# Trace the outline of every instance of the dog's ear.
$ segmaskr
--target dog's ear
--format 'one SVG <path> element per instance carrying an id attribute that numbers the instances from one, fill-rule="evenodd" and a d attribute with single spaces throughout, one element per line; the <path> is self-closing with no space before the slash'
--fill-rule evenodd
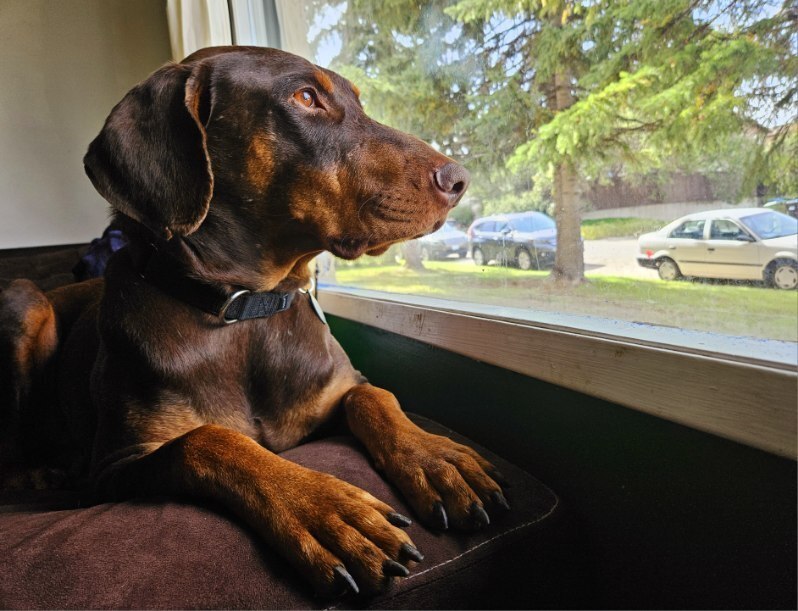
<path id="1" fill-rule="evenodd" d="M 158 235 L 169 240 L 173 234 L 188 235 L 195 231 L 206 217 L 213 190 L 213 175 L 207 148 L 205 126 L 211 107 L 210 69 L 205 63 L 192 66 L 173 64 L 160 69 L 130 91 L 112 110 L 101 132 L 90 145 L 84 160 L 85 170 L 98 192 L 117 210 L 145 225 Z"/>

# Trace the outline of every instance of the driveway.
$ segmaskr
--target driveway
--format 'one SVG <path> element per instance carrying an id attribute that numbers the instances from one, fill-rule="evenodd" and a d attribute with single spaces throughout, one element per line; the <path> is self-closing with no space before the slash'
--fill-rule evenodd
<path id="1" fill-rule="evenodd" d="M 657 279 L 657 271 L 640 267 L 636 262 L 637 248 L 637 238 L 610 238 L 600 240 L 585 240 L 584 248 L 585 272 L 590 275 L 605 275 L 653 279 Z"/>

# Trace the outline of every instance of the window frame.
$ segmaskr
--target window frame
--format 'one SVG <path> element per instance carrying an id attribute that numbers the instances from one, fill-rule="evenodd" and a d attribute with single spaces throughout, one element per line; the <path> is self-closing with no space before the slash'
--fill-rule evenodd
<path id="1" fill-rule="evenodd" d="M 570 325 L 516 319 L 487 312 L 488 308 L 441 300 L 324 285 L 319 292 L 319 300 L 326 313 L 390 332 L 573 390 L 788 458 L 797 460 L 795 399 L 798 392 L 798 370 L 789 360 L 756 359 L 642 338 L 632 338 L 614 333 L 611 328 L 589 330 Z"/>

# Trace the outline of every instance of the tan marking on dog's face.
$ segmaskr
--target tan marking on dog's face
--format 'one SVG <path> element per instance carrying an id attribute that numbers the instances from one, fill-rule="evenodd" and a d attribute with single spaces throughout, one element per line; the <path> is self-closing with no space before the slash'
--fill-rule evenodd
<path id="1" fill-rule="evenodd" d="M 403 146 L 397 146 L 395 142 L 383 142 L 379 138 L 365 139 L 362 145 L 353 148 L 341 161 L 324 168 L 303 167 L 297 174 L 302 178 L 296 182 L 290 194 L 290 214 L 304 225 L 312 228 L 326 249 L 343 258 L 354 258 L 364 253 L 377 254 L 385 251 L 391 244 L 431 232 L 442 224 L 449 209 L 439 201 L 432 185 L 432 169 L 449 161 L 447 157 L 433 151 L 421 141 L 404 136 Z"/>
<path id="2" fill-rule="evenodd" d="M 272 179 L 274 170 L 273 137 L 264 131 L 255 135 L 250 142 L 246 157 L 246 173 L 248 181 L 257 191 L 262 192 L 267 189 Z"/>
<path id="3" fill-rule="evenodd" d="M 331 95 L 335 92 L 335 87 L 332 81 L 328 75 L 322 70 L 317 68 L 313 73 L 313 76 L 316 80 L 320 86 L 327 94 Z"/>
<path id="4" fill-rule="evenodd" d="M 353 83 L 349 82 L 349 84 L 356 97 L 359 99 L 361 95 L 361 92 L 359 88 Z"/>

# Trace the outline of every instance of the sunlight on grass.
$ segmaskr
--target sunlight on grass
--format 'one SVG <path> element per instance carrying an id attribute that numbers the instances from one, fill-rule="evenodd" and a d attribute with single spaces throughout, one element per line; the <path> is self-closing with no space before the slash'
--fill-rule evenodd
<path id="1" fill-rule="evenodd" d="M 584 239 L 589 240 L 622 237 L 637 237 L 641 234 L 654 231 L 664 226 L 666 222 L 656 219 L 625 217 L 618 218 L 584 219 L 582 222 L 582 235 Z"/>
<path id="2" fill-rule="evenodd" d="M 520 308 L 604 317 L 736 335 L 794 341 L 798 340 L 798 291 L 780 291 L 760 286 L 687 281 L 665 282 L 658 279 L 642 279 L 607 276 L 594 276 L 587 283 L 574 287 L 559 287 L 548 281 L 548 271 L 526 272 L 516 269 L 493 266 L 479 267 L 468 261 L 434 261 L 427 263 L 424 271 L 413 271 L 397 265 L 339 268 L 336 273 L 339 284 L 362 288 Z"/>

